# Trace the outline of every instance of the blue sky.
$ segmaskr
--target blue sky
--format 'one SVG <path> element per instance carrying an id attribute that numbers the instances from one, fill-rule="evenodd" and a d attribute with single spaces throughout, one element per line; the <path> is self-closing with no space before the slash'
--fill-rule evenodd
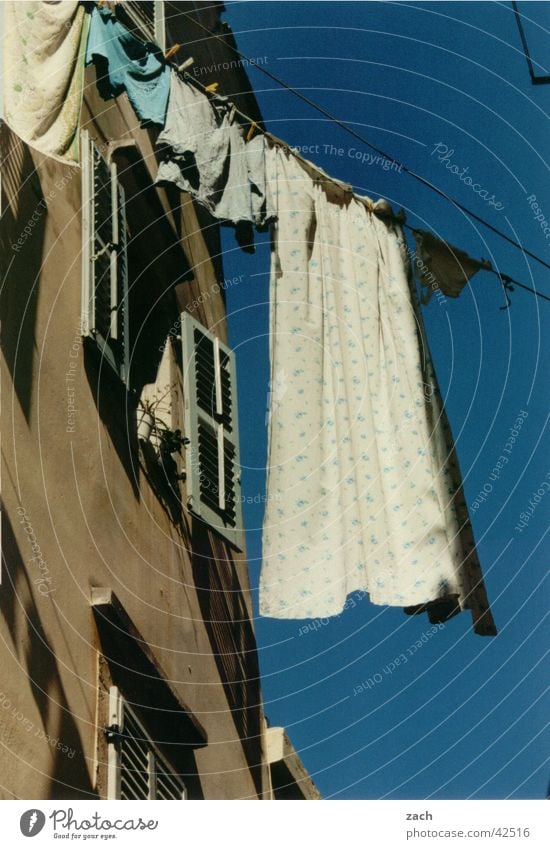
<path id="1" fill-rule="evenodd" d="M 303 620 L 256 619 L 266 712 L 272 725 L 284 725 L 325 798 L 543 798 L 548 784 L 547 684 L 548 600 L 543 539 L 550 509 L 550 497 L 540 499 L 525 529 L 514 529 L 550 468 L 545 430 L 548 390 L 548 334 L 542 331 L 550 305 L 518 289 L 512 295 L 512 308 L 503 312 L 500 286 L 494 275 L 479 273 L 457 301 L 431 302 L 424 310 L 430 344 L 457 443 L 469 505 L 486 484 L 519 415 L 527 412 L 506 466 L 494 480 L 486 501 L 470 512 L 499 635 L 493 639 L 474 636 L 468 614 L 456 617 L 392 672 L 391 663 L 431 629 L 428 620 L 353 598 L 348 610 L 315 630 Z M 252 57 L 265 57 L 265 66 L 448 193 L 550 262 L 550 246 L 526 198 L 533 195 L 549 219 L 547 117 L 550 86 L 531 86 L 510 3 L 229 3 L 226 14 L 242 51 Z M 334 176 L 352 182 L 358 192 L 404 207 L 410 224 L 430 229 L 476 257 L 486 257 L 504 273 L 550 294 L 549 272 L 406 175 L 385 170 L 355 157 L 369 150 L 253 68 L 249 74 L 269 130 L 294 145 L 318 145 L 309 157 Z M 231 345 L 237 350 L 244 495 L 258 502 L 265 489 L 266 436 L 265 417 L 268 386 L 268 242 L 261 236 L 254 257 L 237 249 L 231 232 L 224 233 L 225 278 L 244 277 L 227 291 Z M 550 19 L 549 4 L 519 3 L 520 10 L 534 21 L 526 26 L 533 59 L 544 62 Z M 256 612 L 263 504 L 245 504 L 250 571 Z M 442 164 L 433 150 L 439 143 L 452 152 L 450 161 L 468 172 L 504 209 L 492 207 Z M 377 684 L 354 696 L 356 686 L 377 674 Z"/>

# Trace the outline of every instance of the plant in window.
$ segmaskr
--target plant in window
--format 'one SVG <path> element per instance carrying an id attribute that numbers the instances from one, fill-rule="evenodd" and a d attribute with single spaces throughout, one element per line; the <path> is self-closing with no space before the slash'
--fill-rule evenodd
<path id="1" fill-rule="evenodd" d="M 141 397 L 139 401 L 137 415 L 137 430 L 138 438 L 144 442 L 153 441 L 160 442 L 160 432 L 168 429 L 164 422 L 158 417 L 158 410 L 166 399 L 172 389 L 172 385 L 167 385 L 163 393 L 152 398 L 147 398 Z M 163 412 L 169 412 L 169 401 L 166 408 Z"/>
<path id="2" fill-rule="evenodd" d="M 154 411 L 156 406 L 155 402 L 140 400 L 138 409 L 137 422 L 137 431 L 138 439 L 145 442 L 149 441 L 154 427 L 155 422 Z"/>
<path id="3" fill-rule="evenodd" d="M 159 409 L 164 413 L 170 414 L 169 405 L 162 407 L 163 403 L 173 387 L 168 385 L 164 393 L 152 399 L 140 399 L 138 410 L 138 420 L 137 424 L 138 438 L 143 442 L 151 444 L 156 451 L 158 463 L 171 485 L 176 481 L 185 479 L 186 475 L 184 471 L 178 473 L 177 455 L 182 455 L 182 449 L 189 444 L 190 440 L 182 434 L 181 428 L 171 428 L 159 414 Z"/>
<path id="4" fill-rule="evenodd" d="M 186 475 L 185 469 L 178 473 L 177 455 L 181 456 L 182 448 L 186 447 L 190 442 L 188 438 L 184 437 L 180 429 L 171 429 L 164 422 L 157 420 L 155 427 L 157 436 L 159 441 L 158 454 L 158 462 L 170 483 L 177 481 L 186 480 Z"/>

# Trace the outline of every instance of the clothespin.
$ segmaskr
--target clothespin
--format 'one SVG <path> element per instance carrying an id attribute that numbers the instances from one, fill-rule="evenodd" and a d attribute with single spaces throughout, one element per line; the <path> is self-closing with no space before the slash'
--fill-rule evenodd
<path id="1" fill-rule="evenodd" d="M 182 45 L 178 43 L 176 43 L 171 47 L 164 53 L 164 57 L 166 61 L 170 60 L 180 49 Z"/>
<path id="2" fill-rule="evenodd" d="M 508 293 L 514 291 L 514 286 L 511 285 L 511 278 L 504 274 L 496 273 L 499 279 L 503 289 L 503 293 L 506 299 L 506 305 L 499 308 L 499 310 L 506 310 L 510 308 L 512 304 L 511 300 Z"/>
<path id="3" fill-rule="evenodd" d="M 251 124 L 246 136 L 246 142 L 248 142 L 252 139 L 257 128 L 257 124 L 253 121 Z"/>
<path id="4" fill-rule="evenodd" d="M 194 64 L 194 57 L 190 57 L 184 61 L 181 65 L 179 65 L 177 69 L 179 73 L 183 73 L 185 71 Z"/>
<path id="5" fill-rule="evenodd" d="M 233 104 L 230 111 L 228 118 L 229 122 L 229 124 L 232 124 L 236 113 L 236 108 L 235 104 Z"/>
<path id="6" fill-rule="evenodd" d="M 212 93 L 216 93 L 219 86 L 219 82 L 214 82 L 205 87 L 205 90 Z"/>

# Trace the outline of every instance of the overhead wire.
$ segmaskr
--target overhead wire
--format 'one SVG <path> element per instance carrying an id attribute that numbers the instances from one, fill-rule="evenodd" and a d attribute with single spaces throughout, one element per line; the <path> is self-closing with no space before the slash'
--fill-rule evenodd
<path id="1" fill-rule="evenodd" d="M 386 159 L 396 163 L 400 168 L 464 212 L 475 219 L 520 250 L 546 267 L 550 268 L 549 264 L 463 205 L 451 197 L 396 159 L 371 143 L 346 124 L 310 99 L 284 82 L 216 34 L 214 34 L 193 17 L 192 21 L 212 37 L 216 38 L 250 64 L 258 68 L 276 82 L 324 115 L 360 141 Z M 543 293 L 517 280 L 509 275 L 499 272 L 490 266 L 483 269 L 498 276 L 509 306 L 508 290 L 512 290 L 512 286 L 516 286 L 540 298 L 550 302 L 550 297 Z M 185 70 L 189 62 L 185 62 L 179 69 L 182 77 L 192 84 L 200 88 L 204 93 L 217 99 L 227 100 L 229 98 L 215 94 L 212 89 L 206 86 Z M 232 109 L 241 116 L 244 121 L 250 125 L 250 131 L 258 131 L 272 138 L 274 137 L 249 116 L 233 104 Z M 290 145 L 284 144 L 285 148 L 294 155 L 299 156 Z M 409 225 L 402 223 L 411 231 L 415 229 Z M 183 12 L 187 17 L 191 18 L 189 13 Z M 276 142 L 281 144 L 280 139 Z"/>
<path id="2" fill-rule="evenodd" d="M 522 252 L 548 269 L 550 269 L 550 263 L 546 261 L 533 252 L 523 246 L 514 239 L 451 196 L 396 158 L 370 142 L 350 126 L 298 90 L 294 88 L 231 44 L 222 36 L 212 32 L 205 26 L 187 12 L 182 13 L 190 19 L 211 37 L 220 41 L 228 48 L 249 64 L 255 67 L 272 80 L 297 97 L 385 159 L 395 163 L 403 171 L 469 216 Z M 246 119 L 252 123 L 252 119 L 240 113 Z"/>
<path id="3" fill-rule="evenodd" d="M 523 49 L 524 55 L 526 61 L 532 84 L 537 85 L 546 84 L 550 83 L 550 75 L 536 75 L 528 46 L 526 35 L 521 16 L 516 0 L 512 0 L 511 4 L 513 9 Z"/>
<path id="4" fill-rule="evenodd" d="M 520 282 L 508 275 L 495 270 L 492 266 L 482 268 L 484 270 L 497 276 L 501 283 L 508 302 L 507 290 L 511 289 L 511 284 L 519 287 L 541 298 L 550 302 L 550 297 Z M 191 84 L 196 86 L 206 94 L 216 100 L 227 100 L 226 96 L 221 96 L 213 92 L 206 86 L 186 71 L 181 71 L 181 76 Z M 250 125 L 250 128 L 256 130 L 273 139 L 272 134 L 260 127 L 255 121 L 232 104 L 232 111 L 240 115 L 243 120 Z M 402 220 L 400 220 L 401 225 L 411 231 L 416 229 Z M 298 156 L 290 145 L 285 144 L 286 149 L 294 155 Z M 276 139 L 277 143 L 281 144 L 280 140 Z"/>

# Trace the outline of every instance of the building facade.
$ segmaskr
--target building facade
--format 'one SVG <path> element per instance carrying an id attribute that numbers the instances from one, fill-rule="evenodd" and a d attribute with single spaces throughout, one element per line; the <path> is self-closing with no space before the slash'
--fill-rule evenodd
<path id="1" fill-rule="evenodd" d="M 25 146 L 5 125 L 2 129 L 1 404 L 2 582 L 0 588 L 0 797 L 48 799 L 273 799 L 240 506 L 237 376 L 227 337 L 219 225 L 187 195 L 155 187 L 155 130 L 141 127 L 125 95 L 104 102 L 98 95 L 93 68 L 87 70 L 82 119 L 81 168 L 64 165 Z M 147 26 L 164 49 L 184 43 L 203 85 L 214 81 L 259 123 L 261 118 L 242 63 L 236 62 L 230 29 L 220 21 L 221 3 L 196 12 L 192 3 L 125 3 L 126 22 L 148 36 Z M 299 798 L 315 798 L 307 788 Z"/>

